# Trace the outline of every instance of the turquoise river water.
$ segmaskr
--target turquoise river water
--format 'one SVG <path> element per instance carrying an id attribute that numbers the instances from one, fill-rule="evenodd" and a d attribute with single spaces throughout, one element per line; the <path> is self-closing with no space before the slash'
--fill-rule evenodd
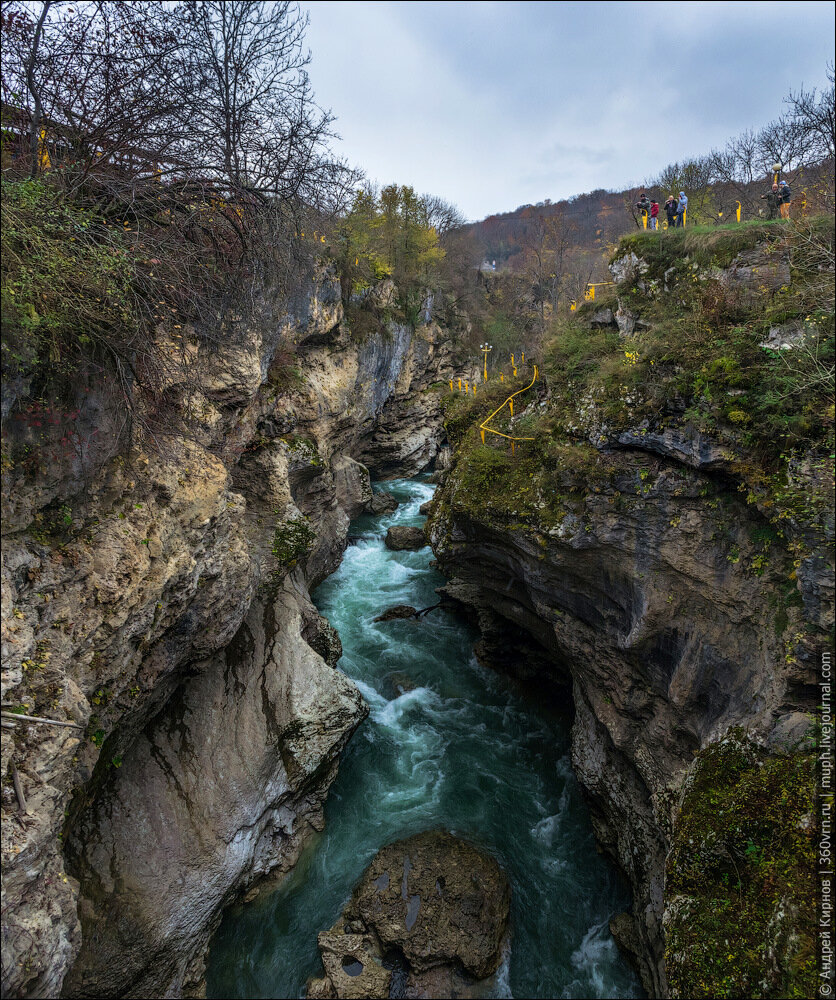
<path id="1" fill-rule="evenodd" d="M 357 518 L 342 565 L 313 595 L 316 605 L 338 630 L 345 650 L 338 667 L 357 683 L 372 711 L 350 742 L 326 805 L 326 829 L 306 849 L 295 869 L 277 890 L 229 911 L 212 942 L 207 973 L 208 997 L 251 998 L 302 998 L 308 977 L 322 974 L 315 937 L 334 923 L 369 861 L 384 844 L 426 829 L 445 828 L 492 851 L 509 874 L 513 887 L 511 948 L 497 980 L 497 997 L 639 997 L 645 995 L 608 932 L 609 917 L 629 906 L 629 896 L 612 867 L 597 854 L 587 810 L 569 762 L 570 717 L 545 707 L 507 678 L 480 666 L 471 652 L 475 636 L 461 620 L 439 609 L 420 620 L 371 621 L 392 604 L 409 604 L 421 609 L 435 603 L 443 577 L 428 566 L 432 551 L 392 552 L 382 542 L 391 524 L 421 525 L 418 506 L 432 496 L 433 487 L 419 478 L 385 484 L 402 503 L 393 515 Z"/>

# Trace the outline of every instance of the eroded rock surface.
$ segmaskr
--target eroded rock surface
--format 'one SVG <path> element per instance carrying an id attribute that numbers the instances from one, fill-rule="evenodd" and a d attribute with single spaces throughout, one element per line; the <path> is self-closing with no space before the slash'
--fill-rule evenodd
<path id="1" fill-rule="evenodd" d="M 345 321 L 338 282 L 324 274 L 293 306 L 265 295 L 253 317 L 232 319 L 210 357 L 195 356 L 194 381 L 168 390 L 172 400 L 183 398 L 196 418 L 186 438 L 170 420 L 155 452 L 126 439 L 124 413 L 108 411 L 93 391 L 79 403 L 79 426 L 101 430 L 84 454 L 36 470 L 17 465 L 3 477 L 3 701 L 30 713 L 77 721 L 81 730 L 19 725 L 2 731 L 4 916 L 2 992 L 10 996 L 178 995 L 201 990 L 204 949 L 224 907 L 268 873 L 289 870 L 307 833 L 321 825 L 321 808 L 342 748 L 366 710 L 354 687 L 332 668 L 340 654 L 339 638 L 310 603 L 308 591 L 337 567 L 345 549 L 349 521 L 373 499 L 368 474 L 412 475 L 432 459 L 441 439 L 437 394 L 422 391 L 449 373 L 450 350 L 439 326 L 382 328 L 358 344 Z M 30 810 L 20 814 L 9 776 L 15 766 Z M 286 344 L 298 359 L 298 373 L 288 372 Z"/>
<path id="2" fill-rule="evenodd" d="M 389 528 L 386 535 L 385 542 L 387 548 L 397 551 L 406 550 L 414 551 L 426 547 L 427 541 L 422 528 L 395 525 Z"/>
<path id="3" fill-rule="evenodd" d="M 387 846 L 374 858 L 336 924 L 317 938 L 326 975 L 308 984 L 309 998 L 375 997 L 452 997 L 474 995 L 500 964 L 507 931 L 511 895 L 510 884 L 495 859 L 467 843 L 441 831 L 430 831 Z"/>
<path id="4" fill-rule="evenodd" d="M 404 619 L 415 618 L 417 614 L 417 608 L 407 605 L 397 605 L 388 609 L 374 619 L 374 622 L 383 622 L 398 619 Z"/>
<path id="5" fill-rule="evenodd" d="M 787 592 L 786 581 L 794 576 L 790 554 L 773 544 L 766 565 L 757 546 L 762 523 L 757 511 L 727 492 L 719 501 L 719 489 L 705 474 L 724 460 L 718 443 L 637 430 L 601 459 L 607 470 L 574 508 L 543 493 L 507 512 L 482 496 L 470 495 L 455 466 L 436 495 L 430 521 L 431 542 L 443 573 L 450 578 L 443 592 L 472 611 L 482 630 L 485 659 L 515 670 L 520 655 L 495 641 L 514 637 L 509 626 L 524 631 L 541 649 L 534 671 L 542 683 L 571 680 L 575 713 L 572 737 L 572 763 L 590 802 L 597 839 L 630 878 L 635 898 L 631 929 L 619 935 L 641 954 L 640 971 L 651 995 L 668 995 L 664 961 L 665 864 L 680 782 L 697 752 L 741 724 L 769 739 L 773 731 L 784 732 L 798 714 L 811 711 L 816 663 L 814 647 L 804 639 L 805 622 L 825 628 L 824 602 L 807 598 L 798 573 L 798 591 L 782 612 L 785 621 L 777 628 L 775 594 Z M 811 562 L 818 587 L 828 586 L 833 572 Z"/>
<path id="6" fill-rule="evenodd" d="M 391 493 L 381 491 L 375 493 L 366 505 L 367 512 L 374 515 L 379 515 L 394 512 L 400 504 Z"/>

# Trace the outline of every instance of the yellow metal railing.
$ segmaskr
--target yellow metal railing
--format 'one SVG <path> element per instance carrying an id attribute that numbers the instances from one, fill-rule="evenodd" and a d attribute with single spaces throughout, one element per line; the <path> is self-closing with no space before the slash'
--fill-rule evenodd
<path id="1" fill-rule="evenodd" d="M 596 287 L 608 285 L 613 285 L 612 281 L 607 281 L 605 282 L 588 283 L 584 295 L 584 300 L 590 302 L 595 301 L 595 291 Z"/>
<path id="2" fill-rule="evenodd" d="M 538 376 L 538 370 L 536 365 L 534 365 L 534 373 L 531 382 L 526 386 L 513 393 L 481 423 L 479 428 L 482 442 L 485 443 L 485 435 L 486 431 L 511 441 L 512 451 L 514 450 L 514 442 L 535 440 L 535 437 L 525 437 L 509 435 L 488 426 L 489 422 L 507 405 L 509 408 L 511 417 L 513 417 L 513 400 L 515 396 L 525 392 L 535 384 Z"/>

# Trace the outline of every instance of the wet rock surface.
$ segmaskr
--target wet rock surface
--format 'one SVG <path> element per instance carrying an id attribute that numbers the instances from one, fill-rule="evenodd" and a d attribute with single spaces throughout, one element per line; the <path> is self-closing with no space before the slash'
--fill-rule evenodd
<path id="1" fill-rule="evenodd" d="M 374 622 L 383 622 L 396 619 L 405 619 L 414 618 L 417 613 L 417 609 L 410 605 L 396 605 L 386 610 L 379 616 L 374 619 Z"/>
<path id="2" fill-rule="evenodd" d="M 368 513 L 375 515 L 380 515 L 393 512 L 399 506 L 399 502 L 388 492 L 383 491 L 374 493 L 367 503 L 365 508 Z"/>
<path id="3" fill-rule="evenodd" d="M 397 551 L 407 550 L 412 551 L 423 548 L 428 544 L 422 528 L 395 525 L 388 530 L 385 541 L 387 548 Z"/>
<path id="4" fill-rule="evenodd" d="M 495 973 L 500 963 L 508 925 L 511 891 L 509 881 L 494 858 L 444 831 L 430 831 L 384 847 L 370 864 L 336 924 L 317 938 L 326 975 L 308 983 L 308 998 L 401 997 L 453 997 L 483 995 L 486 979 Z"/>

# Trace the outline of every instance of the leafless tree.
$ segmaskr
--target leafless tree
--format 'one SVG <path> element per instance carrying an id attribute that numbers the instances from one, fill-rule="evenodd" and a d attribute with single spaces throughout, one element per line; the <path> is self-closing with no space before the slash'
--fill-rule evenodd
<path id="1" fill-rule="evenodd" d="M 188 146 L 190 158 L 201 164 L 206 172 L 222 177 L 234 187 L 285 200 L 312 196 L 332 171 L 333 163 L 325 148 L 333 118 L 315 104 L 306 70 L 311 57 L 303 45 L 308 18 L 291 2 L 224 2 L 220 0 L 190 0 L 182 6 L 184 50 L 190 86 L 183 94 L 189 117 Z"/>
<path id="2" fill-rule="evenodd" d="M 441 238 L 445 237 L 448 233 L 465 225 L 465 218 L 456 206 L 440 197 L 435 195 L 425 194 L 420 199 L 424 207 L 427 223 L 435 229 Z"/>
<path id="3" fill-rule="evenodd" d="M 816 88 L 807 91 L 803 86 L 797 91 L 791 91 L 785 100 L 789 113 L 789 124 L 796 136 L 806 162 L 826 160 L 833 160 L 836 153 L 836 96 L 834 64 L 830 63 L 827 68 L 829 87 L 819 93 Z"/>

